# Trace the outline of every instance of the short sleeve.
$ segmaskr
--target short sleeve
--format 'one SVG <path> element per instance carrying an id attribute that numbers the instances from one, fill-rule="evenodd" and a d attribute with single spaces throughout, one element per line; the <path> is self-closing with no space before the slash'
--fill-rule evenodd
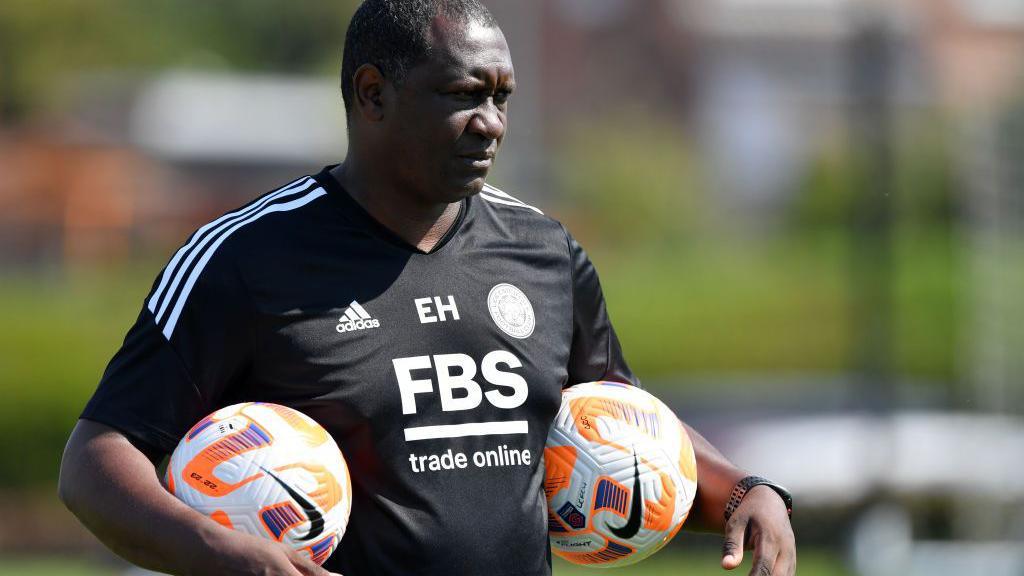
<path id="1" fill-rule="evenodd" d="M 251 316 L 248 296 L 233 267 L 220 252 L 214 260 L 186 262 L 188 258 L 175 258 L 160 275 L 120 348 L 109 363 L 94 394 L 80 417 L 114 427 L 133 439 L 168 452 L 173 451 L 180 438 L 192 425 L 217 407 L 217 401 L 232 383 L 244 378 L 249 362 Z"/>
<path id="2" fill-rule="evenodd" d="M 607 312 L 598 275 L 587 254 L 574 238 L 567 233 L 572 270 L 573 332 L 568 369 L 568 385 L 599 380 L 615 381 L 640 386 L 640 382 L 633 373 L 624 359 L 621 347 Z"/>

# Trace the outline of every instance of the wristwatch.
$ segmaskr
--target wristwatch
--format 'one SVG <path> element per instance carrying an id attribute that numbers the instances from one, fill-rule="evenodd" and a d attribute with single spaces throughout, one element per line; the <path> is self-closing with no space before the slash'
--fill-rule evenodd
<path id="1" fill-rule="evenodd" d="M 772 489 L 782 498 L 787 510 L 787 513 L 791 518 L 793 505 L 793 500 L 791 494 L 783 487 L 765 478 L 757 476 L 747 476 L 739 481 L 735 486 L 726 505 L 724 513 L 725 518 L 727 521 L 739 505 L 749 490 L 755 486 L 764 485 Z"/>

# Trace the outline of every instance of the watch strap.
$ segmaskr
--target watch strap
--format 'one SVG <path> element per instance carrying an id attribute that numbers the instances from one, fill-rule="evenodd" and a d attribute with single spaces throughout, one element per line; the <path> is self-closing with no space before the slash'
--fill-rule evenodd
<path id="1" fill-rule="evenodd" d="M 792 497 L 786 489 L 779 485 L 765 478 L 757 476 L 747 476 L 739 481 L 733 489 L 724 511 L 725 519 L 728 520 L 742 501 L 748 492 L 755 486 L 764 485 L 775 491 L 782 499 L 786 507 L 788 516 L 792 515 L 793 502 Z"/>

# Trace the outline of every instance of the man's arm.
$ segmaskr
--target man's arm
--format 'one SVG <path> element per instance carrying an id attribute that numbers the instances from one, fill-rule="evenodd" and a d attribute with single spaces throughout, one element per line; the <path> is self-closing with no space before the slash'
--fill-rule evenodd
<path id="1" fill-rule="evenodd" d="M 741 565 L 745 544 L 754 549 L 754 562 L 750 576 L 793 576 L 796 564 L 795 540 L 785 506 L 780 496 L 767 486 L 756 486 L 748 492 L 726 523 L 724 513 L 731 494 L 738 481 L 747 476 L 698 433 L 687 426 L 696 457 L 698 480 L 697 495 L 686 526 L 725 534 L 722 567 L 731 570 Z M 597 273 L 582 247 L 566 232 L 572 271 L 573 289 L 573 337 L 568 368 L 568 383 L 609 380 L 637 385 L 639 381 L 628 367 L 606 309 L 603 295 Z"/>
<path id="2" fill-rule="evenodd" d="M 767 486 L 755 486 L 745 496 L 727 522 L 724 513 L 733 488 L 748 474 L 735 466 L 707 440 L 684 423 L 694 448 L 698 472 L 698 490 L 687 524 L 688 528 L 725 534 L 722 567 L 731 571 L 742 563 L 744 547 L 754 548 L 754 556 L 750 576 L 790 576 L 795 574 L 796 562 L 795 537 L 792 530 L 786 507 L 779 495 Z"/>
<path id="3" fill-rule="evenodd" d="M 126 436 L 109 426 L 88 420 L 79 420 L 67 444 L 61 465 L 59 484 L 59 497 L 88 529 L 115 553 L 132 563 L 148 569 L 175 574 L 209 575 L 326 576 L 331 574 L 315 564 L 305 555 L 281 544 L 225 528 L 179 501 L 162 486 L 150 457 L 130 442 Z"/>

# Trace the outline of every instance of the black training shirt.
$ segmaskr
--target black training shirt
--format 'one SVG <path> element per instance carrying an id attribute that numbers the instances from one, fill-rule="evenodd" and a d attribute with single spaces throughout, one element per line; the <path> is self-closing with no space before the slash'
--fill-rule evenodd
<path id="1" fill-rule="evenodd" d="M 304 177 L 198 229 L 159 275 L 137 320 L 107 368 L 82 417 L 113 426 L 134 439 L 169 452 L 194 423 L 217 408 L 243 401 L 275 402 L 301 410 L 326 427 L 342 449 L 352 476 L 353 499 L 350 523 L 337 551 L 324 566 L 350 575 L 549 575 L 550 562 L 541 458 L 549 426 L 559 406 L 563 386 L 601 379 L 635 383 L 607 316 L 597 275 L 583 250 L 558 222 L 491 186 L 463 201 L 457 221 L 431 253 L 419 252 L 378 223 L 340 187 L 326 169 L 313 177 Z"/>

